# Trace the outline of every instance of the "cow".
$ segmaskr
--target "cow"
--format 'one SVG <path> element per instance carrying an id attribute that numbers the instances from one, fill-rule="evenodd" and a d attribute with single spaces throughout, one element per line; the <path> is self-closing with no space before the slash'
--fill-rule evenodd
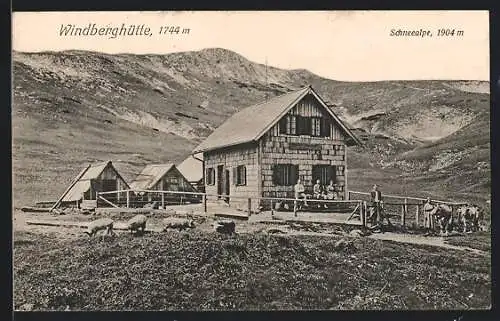
<path id="1" fill-rule="evenodd" d="M 467 233 L 470 226 L 470 232 L 479 231 L 480 227 L 479 224 L 483 219 L 483 211 L 476 205 L 467 205 L 465 206 L 461 206 L 457 211 L 461 219 L 461 222 L 463 226 L 463 233 Z"/>
<path id="2" fill-rule="evenodd" d="M 432 210 L 430 212 L 431 217 L 434 217 L 437 222 L 439 222 L 440 228 L 440 234 L 446 236 L 448 236 L 449 232 L 451 232 L 453 226 L 453 222 L 452 209 L 449 205 L 443 204 L 440 204 L 436 205 L 432 205 L 434 206 Z"/>

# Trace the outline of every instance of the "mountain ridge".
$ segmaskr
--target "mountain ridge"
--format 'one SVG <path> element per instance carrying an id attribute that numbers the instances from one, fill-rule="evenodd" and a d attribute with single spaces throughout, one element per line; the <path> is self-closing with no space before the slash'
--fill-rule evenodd
<path id="1" fill-rule="evenodd" d="M 348 82 L 326 79 L 304 69 L 285 70 L 253 62 L 229 50 L 209 48 L 198 51 L 159 55 L 105 54 L 97 52 L 75 51 L 44 53 L 27 53 L 17 52 L 13 54 L 13 130 L 14 170 L 21 175 L 14 176 L 15 186 L 20 185 L 20 197 L 31 199 L 37 195 L 54 198 L 70 175 L 66 173 L 60 187 L 45 191 L 43 187 L 55 176 L 47 168 L 32 172 L 28 167 L 43 168 L 54 166 L 63 170 L 74 169 L 92 158 L 106 159 L 115 157 L 122 162 L 126 178 L 134 178 L 141 166 L 149 162 L 182 161 L 194 147 L 232 114 L 257 102 L 306 85 L 312 85 L 338 115 L 362 136 L 369 147 L 367 152 L 359 151 L 359 166 L 382 170 L 390 166 L 402 171 L 413 171 L 399 157 L 412 150 L 422 153 L 424 146 L 448 137 L 474 123 L 476 117 L 481 123 L 480 130 L 489 117 L 489 95 L 483 92 L 489 82 L 432 80 L 404 81 Z M 37 149 L 55 152 L 44 156 L 33 154 Z M 439 158 L 440 149 L 436 147 L 430 159 Z M 32 187 L 28 186 L 23 176 L 34 178 Z M 80 146 L 78 152 L 69 146 Z M 476 153 L 470 147 L 466 153 Z M 101 144 L 107 148 L 96 148 Z"/>

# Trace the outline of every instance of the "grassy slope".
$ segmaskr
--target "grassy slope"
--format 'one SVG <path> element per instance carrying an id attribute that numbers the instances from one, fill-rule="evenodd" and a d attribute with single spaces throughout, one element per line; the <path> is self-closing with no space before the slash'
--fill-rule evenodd
<path id="1" fill-rule="evenodd" d="M 68 305 L 70 309 L 95 310 L 157 310 L 250 310 L 327 309 L 486 309 L 491 306 L 490 258 L 471 254 L 466 256 L 452 250 L 400 244 L 369 239 L 353 239 L 352 247 L 344 249 L 335 246 L 336 238 L 296 237 L 258 235 L 241 235 L 231 238 L 194 231 L 180 234 L 173 232 L 136 238 L 126 234 L 111 243 L 85 239 L 63 241 L 49 235 L 16 234 L 14 245 L 14 300 L 16 309 L 25 303 L 34 304 L 34 309 L 63 310 Z M 129 291 L 132 283 L 135 291 Z"/>
<path id="2" fill-rule="evenodd" d="M 491 189 L 490 124 L 489 113 L 482 113 L 476 117 L 475 121 L 449 136 L 401 155 L 399 159 L 408 162 L 417 162 L 422 169 L 420 173 L 414 173 L 410 179 L 417 185 L 434 192 L 482 204 L 490 199 Z M 440 166 L 436 167 L 436 158 L 445 157 Z M 425 171 L 431 166 L 432 171 Z"/>

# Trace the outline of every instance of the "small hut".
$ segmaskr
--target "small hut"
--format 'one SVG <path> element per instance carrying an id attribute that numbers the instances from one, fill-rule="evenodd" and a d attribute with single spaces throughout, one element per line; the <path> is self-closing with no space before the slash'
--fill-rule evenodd
<path id="1" fill-rule="evenodd" d="M 113 165 L 111 161 L 90 164 L 79 173 L 56 203 L 53 208 L 61 205 L 67 207 L 78 207 L 93 208 L 97 206 L 97 192 L 102 192 L 129 189 L 128 185 Z M 107 194 L 106 199 L 112 202 L 119 202 L 126 199 L 125 193 L 117 193 L 115 194 Z"/>
<path id="2" fill-rule="evenodd" d="M 177 166 L 177 168 L 193 187 L 200 192 L 204 192 L 203 173 L 203 153 L 198 155 L 192 155 L 185 159 L 182 163 Z"/>
<path id="3" fill-rule="evenodd" d="M 147 165 L 130 185 L 132 190 L 136 190 L 136 196 L 134 201 L 135 205 L 140 205 L 143 203 L 155 201 L 162 202 L 164 206 L 166 204 L 181 204 L 198 202 L 202 199 L 198 195 L 188 194 L 173 194 L 165 193 L 143 192 L 155 190 L 162 191 L 187 192 L 198 192 L 182 174 L 173 163 L 168 164 L 157 164 Z"/>

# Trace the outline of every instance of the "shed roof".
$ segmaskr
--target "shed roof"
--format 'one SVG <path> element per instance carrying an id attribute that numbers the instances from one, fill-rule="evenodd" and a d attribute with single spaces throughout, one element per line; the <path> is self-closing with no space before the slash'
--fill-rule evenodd
<path id="1" fill-rule="evenodd" d="M 334 119 L 347 136 L 351 137 L 354 142 L 360 145 L 362 144 L 351 131 L 325 103 L 313 89 L 310 85 L 303 88 L 280 95 L 268 100 L 243 109 L 233 115 L 225 122 L 220 126 L 200 144 L 194 150 L 192 154 L 249 142 L 256 141 L 259 139 L 301 99 L 309 93 L 313 95 Z"/>
<path id="2" fill-rule="evenodd" d="M 175 165 L 171 163 L 165 164 L 155 164 L 147 165 L 142 171 L 130 185 L 132 189 L 148 189 L 154 187 L 162 177 L 170 171 Z"/>
<path id="3" fill-rule="evenodd" d="M 200 181 L 203 177 L 203 162 L 197 159 L 191 155 L 187 158 L 180 164 L 176 167 L 189 182 L 196 182 Z M 202 159 L 202 155 L 200 158 L 198 155 L 195 157 Z"/>
<path id="4" fill-rule="evenodd" d="M 100 162 L 92 164 L 82 170 L 75 178 L 72 183 L 73 184 L 74 180 L 77 180 L 71 188 L 64 193 L 62 200 L 64 202 L 71 202 L 76 201 L 81 199 L 84 192 L 88 191 L 91 185 L 91 179 L 97 179 L 108 165 L 112 167 L 119 177 L 125 182 L 125 181 L 114 167 L 111 161 L 107 161 L 105 162 Z"/>

